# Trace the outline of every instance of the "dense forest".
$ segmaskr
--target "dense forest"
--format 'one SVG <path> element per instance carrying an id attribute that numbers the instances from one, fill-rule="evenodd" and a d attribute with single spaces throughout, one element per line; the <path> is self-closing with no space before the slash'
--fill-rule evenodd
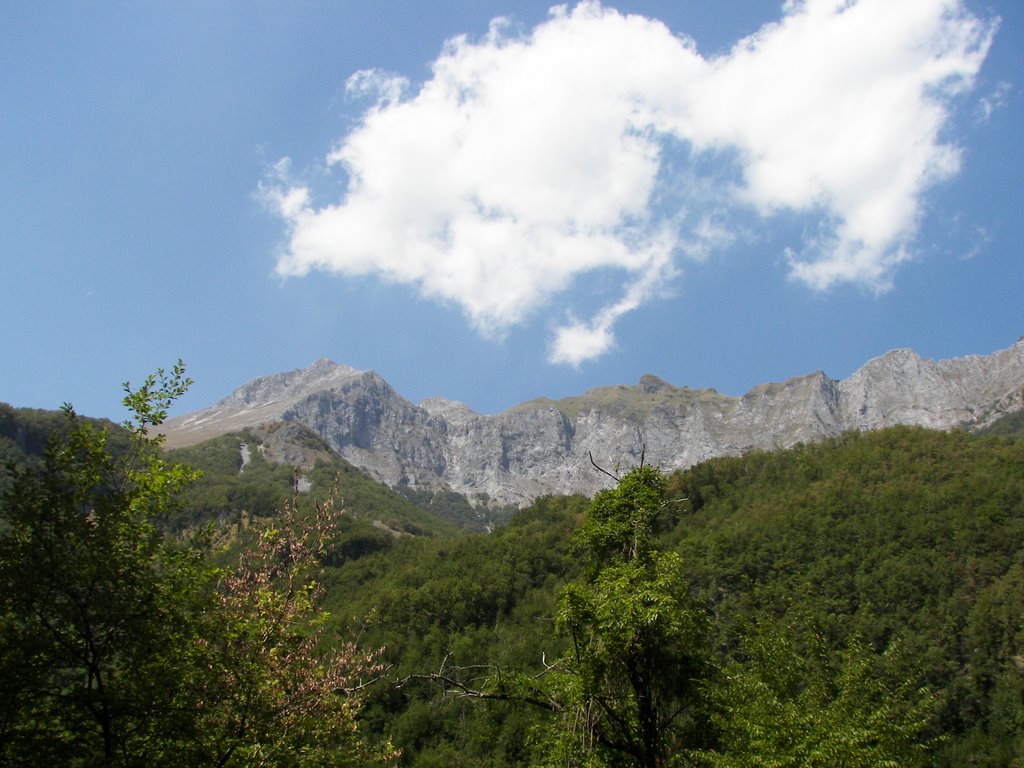
<path id="1" fill-rule="evenodd" d="M 124 428 L 63 414 L 0 408 L 0 590 L 0 764 L 215 765 L 591 766 L 1024 766 L 1024 450 L 1019 419 L 1009 419 L 986 435 L 904 428 L 849 434 L 822 443 L 710 461 L 666 476 L 654 466 L 608 468 L 608 488 L 593 497 L 542 497 L 490 533 L 479 532 L 472 509 L 453 496 L 390 491 L 338 459 L 302 470 L 311 490 L 297 493 L 297 471 L 255 456 L 241 470 L 238 447 L 254 435 L 230 435 L 191 449 L 164 453 L 153 431 L 187 381 L 178 368 L 126 392 L 133 419 Z"/>
<path id="2" fill-rule="evenodd" d="M 748 753 L 722 765 L 884 765 L 882 758 L 862 762 L 799 758 L 800 750 L 854 728 L 881 729 L 876 717 L 921 724 L 895 764 L 1020 766 L 1024 749 L 1024 448 L 1019 441 L 898 427 L 786 450 L 713 460 L 669 477 L 650 539 L 659 552 L 677 554 L 686 595 L 709 621 L 704 643 L 710 659 L 702 685 L 709 704 L 706 751 L 723 744 Z M 495 534 L 448 540 L 406 540 L 330 571 L 328 596 L 336 622 L 348 617 L 371 645 L 386 645 L 398 679 L 420 675 L 400 688 L 377 691 L 366 714 L 372 725 L 391 736 L 408 765 L 534 765 L 531 745 L 552 726 L 548 713 L 510 701 L 481 700 L 451 684 L 423 678 L 423 672 L 449 668 L 467 669 L 477 687 L 491 685 L 496 674 L 543 674 L 545 662 L 565 652 L 568 640 L 556 631 L 560 594 L 586 575 L 572 544 L 587 516 L 588 500 L 577 498 L 541 498 Z M 779 744 L 753 743 L 753 731 L 775 731 Z"/>

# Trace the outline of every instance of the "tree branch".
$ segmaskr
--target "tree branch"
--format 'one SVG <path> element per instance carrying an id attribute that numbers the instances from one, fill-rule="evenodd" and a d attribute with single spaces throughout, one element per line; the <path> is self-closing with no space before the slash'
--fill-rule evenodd
<path id="1" fill-rule="evenodd" d="M 454 667 L 455 674 L 472 670 L 489 670 L 485 682 L 496 681 L 497 685 L 495 690 L 476 688 L 444 671 L 451 654 L 445 656 L 438 673 L 418 674 L 410 675 L 395 682 L 395 688 L 401 688 L 413 681 L 426 681 L 439 683 L 445 686 L 445 694 L 452 693 L 464 698 L 524 703 L 557 713 L 563 711 L 564 707 L 560 702 L 548 696 L 534 695 L 539 692 L 517 692 L 503 689 L 507 684 L 502 678 L 501 669 L 490 665 L 475 665 L 468 667 Z M 541 659 L 545 669 L 528 679 L 532 682 L 559 668 L 557 664 L 548 664 L 545 657 Z"/>
<path id="2" fill-rule="evenodd" d="M 588 451 L 588 455 L 590 459 L 591 464 L 600 472 L 606 475 L 616 481 L 616 483 L 621 482 L 620 478 L 605 469 L 597 464 L 594 460 L 591 452 Z"/>

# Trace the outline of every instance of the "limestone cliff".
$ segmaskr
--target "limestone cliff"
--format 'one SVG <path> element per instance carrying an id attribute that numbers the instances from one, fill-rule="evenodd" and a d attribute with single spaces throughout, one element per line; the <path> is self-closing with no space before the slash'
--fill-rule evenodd
<path id="1" fill-rule="evenodd" d="M 592 468 L 590 456 L 605 467 L 636 464 L 643 449 L 648 462 L 670 469 L 685 467 L 711 457 L 816 440 L 843 432 L 906 424 L 941 429 L 984 426 L 1002 414 L 1024 409 L 1024 338 L 1011 347 L 987 356 L 972 356 L 943 361 L 926 360 L 909 350 L 895 350 L 871 361 L 847 379 L 838 382 L 819 372 L 756 388 L 740 398 L 673 385 L 647 374 L 635 386 L 598 387 L 580 396 L 554 401 L 543 398 L 521 404 L 497 415 L 479 415 L 461 403 L 433 397 L 417 406 L 400 397 L 378 374 L 320 360 L 306 369 L 254 379 L 212 407 L 166 422 L 169 446 L 192 444 L 229 431 L 276 421 L 300 423 L 318 433 L 336 452 L 390 486 L 404 483 L 417 487 L 448 487 L 478 501 L 521 504 L 546 493 L 591 493 L 607 484 L 609 479 Z"/>

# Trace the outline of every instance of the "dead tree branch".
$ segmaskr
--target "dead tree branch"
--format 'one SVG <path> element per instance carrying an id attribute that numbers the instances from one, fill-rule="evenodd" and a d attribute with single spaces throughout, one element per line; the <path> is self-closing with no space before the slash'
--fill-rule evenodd
<path id="1" fill-rule="evenodd" d="M 410 675 L 395 682 L 395 688 L 401 688 L 413 681 L 424 681 L 438 683 L 443 687 L 443 695 L 452 694 L 462 698 L 525 703 L 553 712 L 560 712 L 563 708 L 560 702 L 531 687 L 532 682 L 557 669 L 557 664 L 547 664 L 546 658 L 542 658 L 543 670 L 532 677 L 514 675 L 510 681 L 497 666 L 485 665 L 476 665 L 465 667 L 453 667 L 451 672 L 446 672 L 445 668 L 450 657 L 450 653 L 443 661 L 438 673 L 416 674 Z M 460 673 L 481 671 L 488 671 L 483 680 L 484 684 L 492 683 L 494 688 L 478 688 L 458 677 Z M 523 688 L 524 682 L 529 688 Z"/>
<path id="2" fill-rule="evenodd" d="M 591 463 L 595 469 L 613 479 L 617 484 L 621 479 L 612 473 L 597 464 L 593 458 L 592 453 L 588 451 L 588 455 Z"/>

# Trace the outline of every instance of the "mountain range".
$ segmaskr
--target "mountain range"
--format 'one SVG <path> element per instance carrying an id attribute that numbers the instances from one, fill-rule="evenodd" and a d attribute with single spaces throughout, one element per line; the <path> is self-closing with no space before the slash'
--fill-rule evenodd
<path id="1" fill-rule="evenodd" d="M 312 430 L 340 455 L 386 485 L 419 489 L 451 489 L 480 505 L 521 505 L 545 494 L 592 493 L 613 481 L 596 468 L 632 467 L 642 460 L 668 470 L 684 468 L 709 458 L 811 442 L 851 430 L 871 430 L 901 424 L 940 429 L 985 427 L 1004 415 L 1024 409 L 1024 337 L 1008 348 L 988 355 L 974 355 L 939 361 L 927 360 L 908 349 L 894 350 L 870 361 L 845 380 L 831 379 L 822 371 L 756 387 L 741 397 L 728 396 L 712 390 L 675 386 L 649 373 L 635 385 L 596 387 L 582 395 L 556 400 L 537 398 L 493 415 L 483 415 L 456 401 L 433 397 L 416 405 L 399 395 L 379 374 L 320 359 L 307 368 L 255 378 L 209 408 L 167 420 L 164 426 L 168 447 L 182 447 L 236 431 L 285 422 Z M 301 441 L 297 435 L 286 451 L 280 445 L 281 461 L 302 460 Z"/>

